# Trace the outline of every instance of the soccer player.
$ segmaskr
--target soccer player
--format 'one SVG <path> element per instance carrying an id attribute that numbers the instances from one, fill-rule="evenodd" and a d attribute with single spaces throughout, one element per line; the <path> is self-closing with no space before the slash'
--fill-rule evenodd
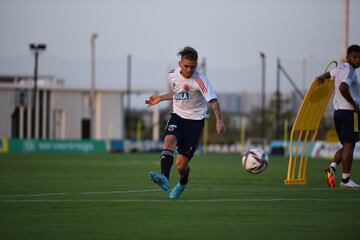
<path id="1" fill-rule="evenodd" d="M 169 92 L 163 95 L 154 95 L 149 97 L 145 102 L 148 106 L 157 105 L 160 101 L 173 100 L 172 107 L 173 107 L 171 115 L 166 127 L 163 148 L 160 157 L 161 174 L 153 172 L 148 173 L 150 180 L 159 186 L 163 191 L 167 191 L 169 187 L 169 177 L 174 158 L 173 159 L 174 152 L 177 146 L 176 167 L 180 175 L 180 180 L 172 190 L 169 195 L 170 200 L 179 198 L 186 187 L 190 171 L 189 163 L 193 156 L 199 144 L 202 133 L 208 105 L 212 108 L 216 118 L 216 130 L 219 135 L 225 131 L 225 127 L 217 97 L 210 83 L 207 79 L 197 68 L 198 53 L 194 48 L 187 46 L 177 53 L 180 56 L 179 67 L 170 71 L 168 75 Z"/>
<path id="2" fill-rule="evenodd" d="M 360 97 L 358 81 L 355 69 L 360 66 L 360 45 L 351 45 L 347 51 L 346 61 L 336 68 L 316 78 L 322 80 L 331 78 L 335 79 L 335 92 L 333 101 L 334 109 L 334 121 L 337 134 L 342 146 L 335 154 L 333 160 L 325 170 L 326 177 L 328 186 L 332 188 L 335 187 L 335 173 L 337 165 L 341 162 L 342 164 L 342 178 L 340 183 L 340 187 L 356 188 L 360 188 L 350 177 L 350 173 L 353 159 L 353 153 L 356 143 L 359 139 L 359 123 Z"/>

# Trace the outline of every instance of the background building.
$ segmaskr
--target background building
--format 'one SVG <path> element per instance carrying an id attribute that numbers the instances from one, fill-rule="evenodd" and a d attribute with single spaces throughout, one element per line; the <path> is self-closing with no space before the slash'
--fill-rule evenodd
<path id="1" fill-rule="evenodd" d="M 80 88 L 66 88 L 62 80 L 58 80 L 51 76 L 40 76 L 38 82 L 37 106 L 36 111 L 31 107 L 33 102 L 33 82 L 32 77 L 26 76 L 0 76 L 0 100 L 1 104 L 0 127 L 0 136 L 11 138 L 61 139 L 86 139 L 91 137 L 90 100 L 90 89 Z M 123 101 L 124 91 L 113 89 L 97 89 L 95 93 L 95 139 L 101 139 L 124 138 L 124 107 Z"/>

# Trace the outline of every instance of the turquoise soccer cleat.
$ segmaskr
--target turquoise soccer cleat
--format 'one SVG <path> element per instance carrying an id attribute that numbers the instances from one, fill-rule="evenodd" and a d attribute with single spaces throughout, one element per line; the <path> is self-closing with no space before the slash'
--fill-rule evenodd
<path id="1" fill-rule="evenodd" d="M 150 172 L 149 174 L 149 178 L 152 182 L 156 184 L 164 191 L 168 191 L 169 185 L 167 178 L 164 175 L 153 172 Z"/>
<path id="2" fill-rule="evenodd" d="M 186 185 L 182 185 L 179 183 L 177 183 L 177 184 L 172 190 L 169 195 L 169 198 L 172 199 L 178 199 L 181 195 L 185 189 L 186 187 Z"/>

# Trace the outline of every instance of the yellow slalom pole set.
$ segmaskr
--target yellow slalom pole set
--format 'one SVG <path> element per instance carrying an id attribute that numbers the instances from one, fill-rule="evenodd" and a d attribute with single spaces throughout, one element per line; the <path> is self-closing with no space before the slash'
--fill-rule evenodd
<path id="1" fill-rule="evenodd" d="M 316 80 L 312 83 L 302 102 L 293 125 L 290 137 L 289 152 L 289 158 L 287 176 L 284 183 L 288 185 L 293 184 L 306 184 L 306 175 L 308 159 L 309 154 L 317 135 L 321 120 L 334 90 L 334 81 L 330 79 L 323 80 L 325 81 Z M 337 65 L 337 61 L 331 61 L 325 69 L 326 73 L 331 64 Z"/>

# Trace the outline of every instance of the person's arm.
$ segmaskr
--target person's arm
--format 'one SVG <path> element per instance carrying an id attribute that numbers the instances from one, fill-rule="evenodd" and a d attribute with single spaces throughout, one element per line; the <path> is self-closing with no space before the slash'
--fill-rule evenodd
<path id="1" fill-rule="evenodd" d="M 359 103 L 355 103 L 357 102 L 352 98 L 349 88 L 348 84 L 344 83 L 346 82 L 341 82 L 339 88 L 340 92 L 342 95 L 349 103 L 353 105 L 355 110 L 358 111 L 359 111 Z"/>
<path id="2" fill-rule="evenodd" d="M 150 99 L 145 100 L 145 104 L 149 105 L 147 106 L 151 106 L 155 105 L 161 101 L 172 100 L 172 91 L 169 91 L 169 92 L 163 95 L 153 95 L 148 98 Z"/>
<path id="3" fill-rule="evenodd" d="M 219 135 L 225 131 L 225 126 L 222 117 L 222 115 L 219 103 L 218 103 L 217 99 L 213 99 L 209 102 L 211 107 L 212 108 L 216 118 L 216 130 Z"/>

